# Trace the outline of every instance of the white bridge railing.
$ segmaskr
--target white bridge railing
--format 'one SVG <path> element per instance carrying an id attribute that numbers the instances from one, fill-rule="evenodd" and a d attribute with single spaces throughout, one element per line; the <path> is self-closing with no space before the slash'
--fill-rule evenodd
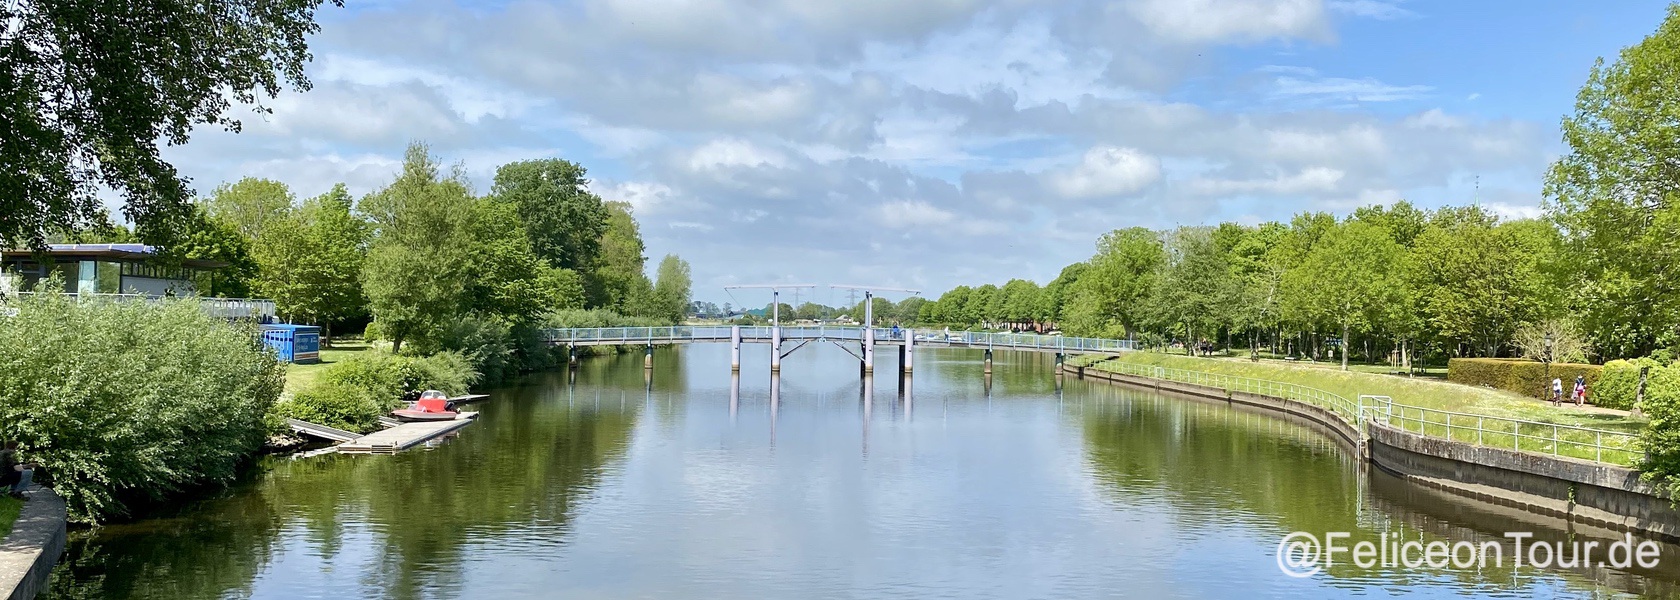
<path id="1" fill-rule="evenodd" d="M 916 344 L 985 348 L 1052 350 L 1071 352 L 1121 352 L 1135 349 L 1134 342 L 1121 340 L 1029 334 L 956 331 L 949 332 L 900 329 L 895 333 L 892 329 L 876 327 L 873 338 L 880 344 L 899 344 L 912 335 Z M 547 342 L 554 344 L 605 345 L 613 344 L 705 342 L 731 340 L 732 326 L 668 326 L 664 327 L 621 327 L 546 329 L 542 332 Z M 864 327 L 796 326 L 780 328 L 782 341 L 820 340 L 861 341 L 864 336 Z M 740 331 L 743 342 L 769 342 L 773 335 L 771 326 L 741 326 Z"/>

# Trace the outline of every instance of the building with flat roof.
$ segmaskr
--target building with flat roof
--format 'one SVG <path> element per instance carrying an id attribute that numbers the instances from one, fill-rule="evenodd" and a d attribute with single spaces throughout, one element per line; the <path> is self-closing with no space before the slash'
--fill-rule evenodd
<path id="1" fill-rule="evenodd" d="M 198 294 L 197 282 L 213 270 L 227 266 L 222 261 L 189 259 L 174 261 L 161 261 L 157 249 L 143 244 L 51 244 L 44 251 L 16 250 L 0 250 L 0 293 L 28 293 L 34 291 L 40 282 L 56 276 L 63 282 L 62 292 L 80 297 L 105 296 L 140 299 L 170 297 L 192 297 Z M 201 298 L 210 313 L 231 318 L 252 318 L 268 321 L 274 317 L 273 301 L 251 299 Z"/>

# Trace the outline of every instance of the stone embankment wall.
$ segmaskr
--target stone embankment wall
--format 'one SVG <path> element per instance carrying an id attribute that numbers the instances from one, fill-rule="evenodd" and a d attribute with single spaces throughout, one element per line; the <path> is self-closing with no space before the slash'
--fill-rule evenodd
<path id="1" fill-rule="evenodd" d="M 1463 496 L 1580 523 L 1680 543 L 1680 513 L 1662 491 L 1642 481 L 1637 471 L 1624 467 L 1569 458 L 1494 448 L 1423 436 L 1380 423 L 1366 422 L 1364 432 L 1326 409 L 1298 401 L 1179 382 L 1070 366 L 1063 372 L 1079 377 L 1228 403 L 1274 412 L 1322 431 L 1374 466 L 1414 482 Z"/>

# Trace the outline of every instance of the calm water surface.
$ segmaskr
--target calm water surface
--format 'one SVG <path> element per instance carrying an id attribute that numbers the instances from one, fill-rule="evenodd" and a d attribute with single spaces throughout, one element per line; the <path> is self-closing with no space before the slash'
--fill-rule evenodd
<path id="1" fill-rule="evenodd" d="M 1489 569 L 1465 571 L 1340 569 L 1305 580 L 1282 576 L 1273 555 L 1288 531 L 1353 531 L 1357 541 L 1389 533 L 1426 541 L 1480 541 L 1530 529 L 1552 539 L 1598 539 L 1604 532 L 1558 530 L 1559 523 L 1447 497 L 1368 470 L 1324 436 L 1273 417 L 1068 378 L 1059 386 L 1047 356 L 999 352 L 996 376 L 983 378 L 978 351 L 922 351 L 908 391 L 892 373 L 892 352 L 882 352 L 883 375 L 863 386 L 853 359 L 836 348 L 812 345 L 789 356 L 777 381 L 768 376 L 768 349 L 749 345 L 740 379 L 732 379 L 723 344 L 661 351 L 649 378 L 638 354 L 588 360 L 571 382 L 565 373 L 540 374 L 493 393 L 478 423 L 439 447 L 391 456 L 332 456 L 278 461 L 248 483 L 171 515 L 76 535 L 52 582 L 51 598 L 870 598 L 1587 597 L 1675 594 L 1680 552 L 1669 546 L 1657 571 Z"/>

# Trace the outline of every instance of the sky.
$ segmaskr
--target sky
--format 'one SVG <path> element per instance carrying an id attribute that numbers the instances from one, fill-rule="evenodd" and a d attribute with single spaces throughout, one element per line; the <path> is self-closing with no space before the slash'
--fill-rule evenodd
<path id="1" fill-rule="evenodd" d="M 1016 277 L 1047 283 L 1067 264 L 1089 258 L 1099 235 L 1112 229 L 1283 220 L 1304 210 L 1337 212 L 1404 199 L 1426 208 L 1477 202 L 1508 218 L 1540 215 L 1543 172 L 1564 150 L 1558 128 L 1592 65 L 1653 32 L 1667 11 L 1663 2 L 1344 0 L 633 0 L 546 1 L 347 0 L 348 8 L 322 8 L 307 92 L 287 91 L 269 103 L 272 115 L 246 114 L 241 134 L 205 129 L 165 153 L 201 194 L 246 175 L 281 180 L 303 198 L 345 182 L 358 196 L 392 181 L 407 143 L 423 140 L 442 161 L 462 166 L 479 193 L 488 193 L 496 166 L 518 160 L 561 157 L 584 165 L 599 196 L 631 203 L 647 244 L 650 268 L 669 252 L 692 263 L 695 299 L 761 305 L 768 294 L 722 289 L 730 284 L 835 283 L 918 289 L 930 298 L 955 285 L 1001 284 Z M 836 304 L 846 296 L 823 287 L 805 298 Z"/>

